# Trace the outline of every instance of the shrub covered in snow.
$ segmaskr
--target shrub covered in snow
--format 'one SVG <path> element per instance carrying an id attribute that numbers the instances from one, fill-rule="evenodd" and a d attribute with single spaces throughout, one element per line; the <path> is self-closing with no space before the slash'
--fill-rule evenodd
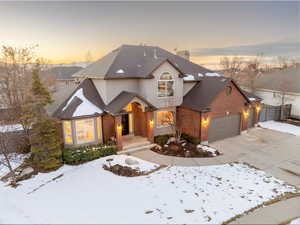
<path id="1" fill-rule="evenodd" d="M 110 145 L 96 144 L 98 145 L 79 146 L 81 147 L 73 148 L 67 148 L 63 150 L 63 159 L 64 163 L 69 164 L 78 164 L 93 160 L 102 157 L 111 155 L 116 154 L 118 148 L 114 145 Z"/>
<path id="2" fill-rule="evenodd" d="M 165 135 L 159 135 L 154 137 L 154 142 L 159 145 L 163 147 L 166 143 L 167 144 L 168 141 L 171 136 L 172 138 L 172 135 L 171 134 L 167 134 Z"/>

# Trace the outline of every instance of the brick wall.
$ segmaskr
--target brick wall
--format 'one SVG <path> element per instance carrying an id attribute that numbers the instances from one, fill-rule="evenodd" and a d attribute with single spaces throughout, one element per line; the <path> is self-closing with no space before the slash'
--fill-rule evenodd
<path id="1" fill-rule="evenodd" d="M 230 95 L 227 95 L 226 88 L 221 92 L 218 95 L 213 101 L 210 106 L 211 111 L 208 113 L 202 113 L 184 108 L 178 106 L 177 113 L 177 119 L 178 125 L 182 128 L 183 132 L 195 137 L 199 138 L 203 141 L 207 141 L 208 137 L 208 131 L 209 123 L 213 118 L 226 116 L 228 111 L 230 115 L 231 114 L 241 113 L 241 130 L 246 130 L 248 123 L 248 118 L 244 118 L 244 111 L 248 109 L 248 106 L 245 106 L 246 100 L 240 92 L 232 82 L 229 86 L 233 89 Z M 204 119 L 209 121 L 207 125 L 203 124 Z"/>
<path id="2" fill-rule="evenodd" d="M 177 108 L 176 118 L 177 124 L 182 130 L 182 132 L 195 137 L 199 138 L 200 136 L 200 112 L 195 111 L 188 109 L 180 107 Z"/>
<path id="3" fill-rule="evenodd" d="M 104 142 L 108 141 L 110 137 L 115 136 L 115 120 L 113 116 L 108 114 L 107 114 L 102 117 L 103 127 L 103 136 Z"/>

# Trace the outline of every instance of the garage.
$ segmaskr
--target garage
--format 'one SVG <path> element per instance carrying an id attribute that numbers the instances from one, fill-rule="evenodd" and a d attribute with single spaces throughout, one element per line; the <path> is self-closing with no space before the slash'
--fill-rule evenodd
<path id="1" fill-rule="evenodd" d="M 253 108 L 249 110 L 249 115 L 248 124 L 248 128 L 250 128 L 254 127 L 255 121 L 255 111 Z"/>
<path id="2" fill-rule="evenodd" d="M 232 114 L 224 117 L 220 117 L 212 119 L 208 130 L 208 142 L 211 142 L 235 136 L 240 134 L 241 113 L 237 113 L 239 114 Z"/>

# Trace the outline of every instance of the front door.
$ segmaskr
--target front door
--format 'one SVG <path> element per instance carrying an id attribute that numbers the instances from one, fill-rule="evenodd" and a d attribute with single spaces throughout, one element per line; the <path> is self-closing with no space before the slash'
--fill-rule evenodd
<path id="1" fill-rule="evenodd" d="M 124 114 L 123 116 L 122 114 L 122 135 L 128 135 L 129 133 L 129 116 L 128 114 Z"/>

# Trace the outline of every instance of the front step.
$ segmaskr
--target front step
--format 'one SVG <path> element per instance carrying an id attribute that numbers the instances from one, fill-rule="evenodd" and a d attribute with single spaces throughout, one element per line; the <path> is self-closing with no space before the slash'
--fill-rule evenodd
<path id="1" fill-rule="evenodd" d="M 143 145 L 136 147 L 128 148 L 121 150 L 123 151 L 118 151 L 117 154 L 123 154 L 135 152 L 140 151 L 147 149 L 149 149 L 157 145 L 149 142 L 150 144 Z"/>

